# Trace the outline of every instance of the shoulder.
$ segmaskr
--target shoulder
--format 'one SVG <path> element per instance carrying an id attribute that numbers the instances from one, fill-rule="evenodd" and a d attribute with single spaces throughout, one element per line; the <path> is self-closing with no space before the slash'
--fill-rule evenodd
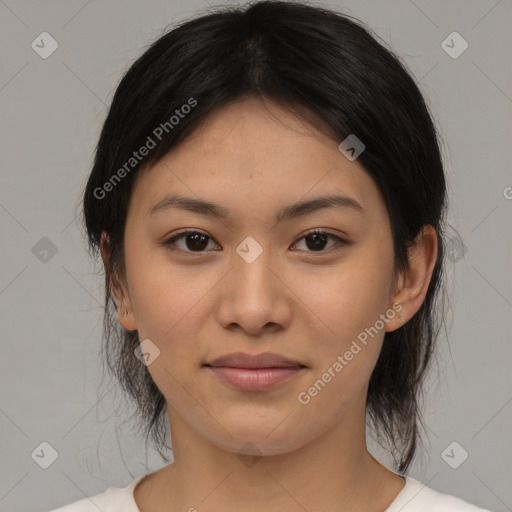
<path id="1" fill-rule="evenodd" d="M 481 508 L 453 495 L 441 493 L 425 485 L 411 477 L 406 477 L 406 484 L 402 491 L 391 505 L 385 512 L 487 512 L 491 512 L 486 509 Z"/>
<path id="2" fill-rule="evenodd" d="M 108 508 L 110 489 L 107 489 L 106 491 L 91 497 L 84 498 L 69 504 L 64 505 L 58 508 L 52 510 L 49 512 L 91 512 L 101 510 L 107 512 Z"/>
<path id="3" fill-rule="evenodd" d="M 133 489 L 135 485 L 142 477 L 138 477 L 127 486 L 123 488 L 115 487 L 109 487 L 103 492 L 90 497 L 87 497 L 66 505 L 53 509 L 48 512 L 96 512 L 100 511 L 105 512 L 139 512 L 133 498 Z"/>

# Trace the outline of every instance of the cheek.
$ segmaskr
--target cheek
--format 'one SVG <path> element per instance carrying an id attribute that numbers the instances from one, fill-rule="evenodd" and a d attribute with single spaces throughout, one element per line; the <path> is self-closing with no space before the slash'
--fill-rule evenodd
<path id="1" fill-rule="evenodd" d="M 300 389 L 302 400 L 297 395 L 297 400 L 305 407 L 308 415 L 321 415 L 330 417 L 335 422 L 355 404 L 365 404 L 364 398 L 370 378 L 380 352 L 385 332 L 380 315 L 385 312 L 386 303 L 383 298 L 387 289 L 387 281 L 379 278 L 379 272 L 369 271 L 367 266 L 354 266 L 350 271 L 333 273 L 331 279 L 325 283 L 321 290 L 309 295 L 308 309 L 315 312 L 318 328 L 312 328 L 312 324 L 308 322 L 311 342 L 310 344 L 316 364 L 310 373 L 310 377 Z M 305 292 L 310 284 L 303 282 L 298 284 Z"/>
<path id="2" fill-rule="evenodd" d="M 325 347 L 334 346 L 338 349 L 350 345 L 351 340 L 367 328 L 372 327 L 388 306 L 389 299 L 388 295 L 391 267 L 389 263 L 375 261 L 375 257 L 368 257 L 360 253 L 351 258 L 344 261 L 335 268 L 326 269 L 323 275 L 312 276 L 307 274 L 297 275 L 294 279 L 294 287 L 304 306 L 316 320 L 325 335 L 320 337 L 320 342 L 325 341 Z"/>
<path id="3" fill-rule="evenodd" d="M 192 376 L 195 368 L 199 368 L 200 362 L 198 358 L 200 340 L 205 337 L 201 335 L 201 319 L 205 313 L 205 308 L 210 308 L 208 291 L 212 285 L 205 281 L 178 271 L 177 266 L 165 265 L 152 265 L 147 267 L 139 267 L 137 275 L 133 279 L 132 299 L 140 341 L 148 339 L 157 347 L 158 357 L 153 360 L 148 369 L 154 382 L 165 397 L 170 407 L 182 408 L 185 406 L 194 409 L 194 401 L 190 398 L 197 396 L 199 391 Z"/>
<path id="4" fill-rule="evenodd" d="M 360 252 L 352 258 L 348 258 L 335 269 L 330 269 L 328 277 L 324 279 L 310 279 L 298 278 L 295 285 L 297 290 L 301 290 L 301 297 L 307 297 L 307 306 L 303 310 L 313 312 L 307 322 L 312 343 L 310 343 L 316 363 L 306 387 L 300 390 L 305 392 L 304 399 L 310 402 L 311 410 L 318 410 L 318 414 L 325 414 L 325 410 L 331 410 L 333 415 L 340 414 L 354 401 L 359 400 L 365 391 L 382 346 L 385 330 L 381 317 L 388 306 L 389 277 L 391 269 L 391 261 L 378 260 L 371 251 Z"/>
<path id="5" fill-rule="evenodd" d="M 212 273 L 199 275 L 198 267 L 173 264 L 164 250 L 153 250 L 152 258 L 133 251 L 131 261 L 127 261 L 127 267 L 131 272 L 129 276 L 131 298 L 140 338 L 150 338 L 167 349 L 171 349 L 177 343 L 187 344 L 187 340 L 199 331 L 200 325 L 199 318 L 208 306 L 209 291 L 215 283 L 215 277 Z"/>

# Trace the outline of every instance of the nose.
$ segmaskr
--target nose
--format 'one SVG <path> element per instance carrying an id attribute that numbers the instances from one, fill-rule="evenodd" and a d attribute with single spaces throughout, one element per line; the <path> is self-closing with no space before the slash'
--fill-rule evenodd
<path id="1" fill-rule="evenodd" d="M 286 329 L 290 322 L 292 313 L 291 308 L 294 295 L 290 288 L 289 278 L 284 275 L 282 266 L 277 265 L 271 261 L 269 251 L 263 248 L 262 252 L 255 260 L 246 259 L 235 252 L 233 256 L 231 269 L 225 276 L 219 288 L 220 296 L 216 312 L 220 323 L 224 328 L 232 330 L 241 329 L 246 333 L 254 336 Z"/>

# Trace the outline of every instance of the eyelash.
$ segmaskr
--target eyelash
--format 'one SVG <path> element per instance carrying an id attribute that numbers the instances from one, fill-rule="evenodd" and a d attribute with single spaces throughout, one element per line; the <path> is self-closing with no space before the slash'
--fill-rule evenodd
<path id="1" fill-rule="evenodd" d="M 333 250 L 340 250 L 340 246 L 349 245 L 349 243 L 338 236 L 318 228 L 308 232 L 298 239 L 293 245 L 305 238 L 314 234 L 324 235 L 331 239 L 335 239 L 337 243 L 337 247 L 336 245 L 328 249 L 319 251 L 303 251 L 305 252 L 309 252 L 314 254 L 327 253 Z M 192 234 L 197 234 L 202 235 L 211 240 L 215 240 L 205 232 L 198 230 L 186 230 L 174 235 L 170 238 L 163 242 L 163 245 L 169 247 L 170 250 L 175 251 L 179 251 L 191 254 L 203 254 L 208 251 L 196 251 L 184 250 L 177 248 L 171 248 L 175 241 Z"/>

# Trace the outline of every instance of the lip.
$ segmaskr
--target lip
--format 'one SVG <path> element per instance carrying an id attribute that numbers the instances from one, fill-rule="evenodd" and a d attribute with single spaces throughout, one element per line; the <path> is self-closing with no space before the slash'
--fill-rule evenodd
<path id="1" fill-rule="evenodd" d="M 209 367 L 204 367 L 208 370 L 222 381 L 230 386 L 243 391 L 265 391 L 294 378 L 303 371 L 306 367 L 293 367 L 255 368 L 245 368 L 223 367 L 219 366 L 215 367 Z"/>
<path id="2" fill-rule="evenodd" d="M 246 391 L 265 391 L 294 378 L 308 367 L 298 362 L 273 353 L 264 353 L 253 355 L 239 352 L 222 356 L 203 366 L 226 384 L 236 389 Z"/>
<path id="3" fill-rule="evenodd" d="M 237 352 L 235 353 L 227 354 L 219 357 L 207 363 L 207 366 L 216 367 L 251 368 L 249 369 L 277 368 L 304 367 L 304 365 L 298 361 L 287 358 L 278 354 L 267 352 L 253 355 L 241 352 Z"/>

